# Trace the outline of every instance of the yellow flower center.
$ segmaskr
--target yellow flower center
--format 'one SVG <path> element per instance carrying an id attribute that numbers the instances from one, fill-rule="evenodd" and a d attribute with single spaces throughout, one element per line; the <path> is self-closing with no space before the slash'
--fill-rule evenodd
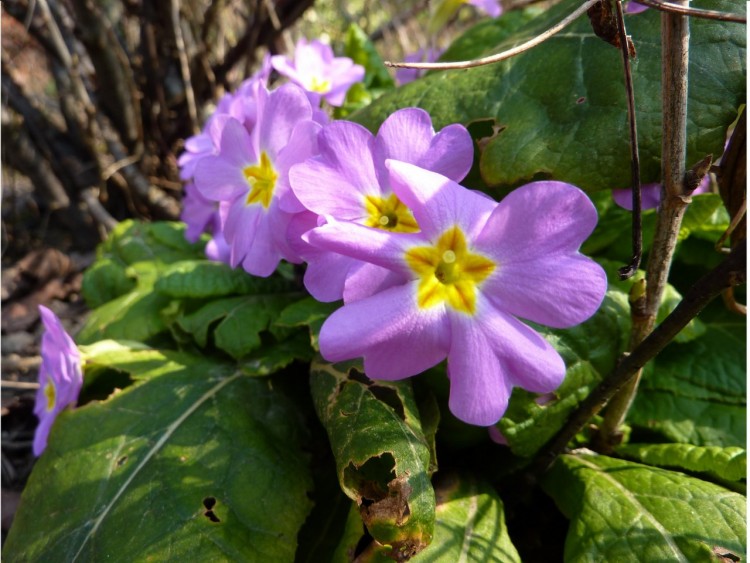
<path id="1" fill-rule="evenodd" d="M 406 251 L 405 258 L 407 264 L 420 278 L 417 294 L 418 307 L 428 308 L 444 302 L 456 310 L 468 314 L 474 314 L 476 306 L 476 289 L 494 270 L 497 264 L 482 255 L 471 253 L 467 246 L 465 236 L 458 226 L 454 226 L 443 233 L 434 246 L 416 247 Z"/>
<path id="2" fill-rule="evenodd" d="M 53 410 L 56 402 L 56 389 L 52 380 L 48 378 L 44 388 L 44 394 L 47 400 L 46 410 L 49 412 Z"/>
<path id="3" fill-rule="evenodd" d="M 323 94 L 328 92 L 331 88 L 331 83 L 327 80 L 322 80 L 314 76 L 311 80 L 309 88 L 311 91 Z"/>
<path id="4" fill-rule="evenodd" d="M 367 226 L 395 232 L 403 232 L 407 233 L 418 232 L 419 228 L 410 210 L 392 193 L 386 198 L 370 195 L 365 197 L 364 203 L 367 214 L 367 218 L 364 224 Z"/>
<path id="5" fill-rule="evenodd" d="M 246 200 L 246 205 L 251 205 L 259 202 L 264 208 L 268 208 L 271 202 L 275 185 L 278 175 L 272 164 L 270 159 L 264 150 L 260 156 L 260 162 L 254 165 L 246 166 L 243 170 L 244 175 L 250 187 Z"/>

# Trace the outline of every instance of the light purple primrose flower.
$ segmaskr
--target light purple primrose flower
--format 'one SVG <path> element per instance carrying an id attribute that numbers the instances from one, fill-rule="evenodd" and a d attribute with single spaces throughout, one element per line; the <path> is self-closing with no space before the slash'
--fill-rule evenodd
<path id="1" fill-rule="evenodd" d="M 46 447 L 50 430 L 58 414 L 67 407 L 76 403 L 82 384 L 82 375 L 80 354 L 73 340 L 65 331 L 56 315 L 46 307 L 40 305 L 39 310 L 41 319 L 45 328 L 41 344 L 42 362 L 39 371 L 39 384 L 34 411 L 39 420 L 33 443 L 33 452 L 35 456 L 40 456 Z"/>
<path id="2" fill-rule="evenodd" d="M 545 393 L 556 389 L 566 376 L 562 358 L 546 340 L 516 317 L 554 327 L 569 327 L 590 318 L 602 302 L 607 287 L 606 274 L 598 264 L 578 252 L 581 243 L 592 232 L 597 220 L 595 207 L 579 188 L 559 182 L 536 182 L 516 189 L 498 203 L 437 174 L 406 163 L 388 160 L 393 192 L 412 210 L 421 232 L 399 233 L 369 228 L 352 222 L 332 222 L 312 230 L 305 235 L 312 245 L 388 268 L 404 281 L 366 298 L 346 304 L 327 319 L 320 332 L 320 352 L 326 360 L 336 362 L 363 356 L 365 373 L 373 379 L 397 380 L 418 374 L 447 358 L 450 383 L 449 407 L 455 416 L 468 423 L 486 427 L 495 423 L 504 415 L 513 386 L 519 386 L 532 392 Z"/>
<path id="3" fill-rule="evenodd" d="M 498 0 L 465 0 L 468 4 L 472 5 L 481 11 L 494 18 L 498 17 L 502 14 L 503 10 L 502 6 Z"/>
<path id="4" fill-rule="evenodd" d="M 301 260 L 288 243 L 286 234 L 293 215 L 305 210 L 289 187 L 288 170 L 293 165 L 317 154 L 317 135 L 321 126 L 312 120 L 312 108 L 304 91 L 294 84 L 287 84 L 271 92 L 262 87 L 258 88 L 257 109 L 257 123 L 251 132 L 236 119 L 229 117 L 215 142 L 219 147 L 218 154 L 204 157 L 196 166 L 194 183 L 205 199 L 218 202 L 223 234 L 230 248 L 230 264 L 233 268 L 241 263 L 246 272 L 263 277 L 271 275 L 281 259 L 297 263 Z"/>
<path id="5" fill-rule="evenodd" d="M 194 243 L 198 241 L 201 235 L 205 232 L 213 233 L 219 226 L 218 203 L 214 201 L 209 200 L 202 196 L 200 192 L 191 181 L 185 184 L 180 220 L 186 223 L 187 228 L 185 234 L 185 238 L 190 242 Z"/>
<path id="6" fill-rule="evenodd" d="M 283 55 L 272 56 L 271 63 L 276 70 L 307 91 L 313 94 L 313 104 L 317 105 L 322 96 L 331 106 L 339 106 L 343 105 L 348 89 L 355 83 L 360 82 L 364 79 L 365 71 L 364 67 L 355 63 L 349 57 L 335 57 L 332 48 L 328 45 L 318 40 L 314 40 L 308 43 L 306 39 L 300 39 L 296 44 L 294 56 L 292 61 Z"/>
<path id="7" fill-rule="evenodd" d="M 661 183 L 649 183 L 641 185 L 641 206 L 642 210 L 654 209 L 658 208 L 661 200 Z M 632 189 L 612 189 L 612 195 L 613 199 L 617 205 L 627 210 L 632 211 Z M 695 190 L 690 195 L 695 195 L 710 192 L 710 176 L 707 174 Z"/>
<path id="8" fill-rule="evenodd" d="M 420 49 L 413 53 L 409 54 L 404 57 L 404 62 L 434 62 L 439 58 L 443 51 L 442 49 L 437 49 L 429 48 L 427 49 Z M 395 77 L 397 84 L 402 85 L 411 82 L 425 74 L 426 70 L 407 68 L 399 68 L 396 72 Z"/>
<path id="9" fill-rule="evenodd" d="M 392 232 L 413 232 L 419 229 L 410 210 L 398 198 L 391 187 L 390 176 L 385 166 L 386 159 L 400 160 L 437 172 L 455 181 L 461 181 L 471 168 L 473 157 L 473 142 L 467 130 L 460 124 L 449 125 L 436 134 L 428 112 L 418 108 L 406 108 L 395 112 L 384 121 L 375 137 L 361 125 L 346 121 L 335 121 L 323 129 L 319 137 L 320 155 L 295 166 L 290 170 L 290 183 L 297 197 L 307 209 L 322 217 L 338 221 L 349 221 Z M 291 244 L 308 264 L 304 280 L 308 290 L 319 301 L 355 300 L 369 295 L 399 280 L 390 270 L 345 256 L 304 245 L 299 237 L 306 231 L 325 221 L 300 215 L 293 222 L 290 232 Z"/>

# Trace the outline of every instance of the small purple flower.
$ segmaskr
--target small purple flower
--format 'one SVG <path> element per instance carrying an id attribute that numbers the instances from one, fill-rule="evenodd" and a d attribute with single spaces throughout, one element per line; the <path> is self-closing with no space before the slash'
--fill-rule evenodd
<path id="1" fill-rule="evenodd" d="M 641 185 L 641 206 L 642 210 L 654 209 L 658 208 L 661 200 L 661 183 L 649 183 Z M 611 191 L 613 199 L 617 205 L 627 210 L 632 211 L 632 189 L 615 189 Z M 710 192 L 710 176 L 706 175 L 698 186 L 690 195 L 695 195 Z"/>
<path id="2" fill-rule="evenodd" d="M 437 49 L 429 48 L 427 49 L 420 49 L 413 53 L 409 54 L 404 57 L 404 62 L 434 62 L 439 58 L 443 51 L 442 49 Z M 395 78 L 398 85 L 402 85 L 411 82 L 425 74 L 426 70 L 407 68 L 399 68 L 396 72 Z"/>
<path id="3" fill-rule="evenodd" d="M 204 198 L 218 202 L 223 235 L 230 248 L 230 264 L 233 268 L 241 264 L 248 273 L 264 277 L 272 274 L 281 259 L 296 262 L 302 261 L 289 245 L 286 234 L 293 215 L 305 210 L 289 187 L 288 172 L 291 166 L 317 154 L 317 135 L 321 126 L 312 120 L 313 111 L 305 92 L 293 84 L 287 84 L 270 93 L 262 85 L 257 92 L 257 123 L 250 132 L 239 120 L 229 117 L 214 142 L 219 147 L 218 154 L 205 156 L 196 165 L 194 184 Z"/>
<path id="4" fill-rule="evenodd" d="M 400 380 L 420 373 L 447 358 L 450 383 L 449 408 L 460 420 L 486 427 L 499 421 L 506 409 L 512 388 L 516 385 L 535 393 L 547 393 L 557 388 L 565 377 L 565 362 L 546 340 L 516 317 L 553 327 L 569 327 L 587 319 L 599 308 L 607 287 L 606 275 L 600 266 L 578 252 L 581 243 L 593 231 L 597 218 L 595 207 L 580 189 L 557 181 L 536 182 L 514 190 L 498 204 L 486 196 L 467 190 L 444 176 L 389 159 L 390 183 L 396 196 L 413 211 L 420 232 L 396 232 L 374 229 L 350 222 L 330 222 L 304 235 L 311 244 L 389 269 L 403 281 L 366 298 L 345 304 L 328 318 L 321 329 L 319 344 L 322 356 L 332 363 L 363 356 L 365 372 L 373 379 Z"/>
<path id="5" fill-rule="evenodd" d="M 364 80 L 365 68 L 355 63 L 349 57 L 335 57 L 332 48 L 328 45 L 318 40 L 314 40 L 308 43 L 305 39 L 300 39 L 296 45 L 293 62 L 282 55 L 273 56 L 271 60 L 273 67 L 280 73 L 313 95 L 313 102 L 316 106 L 322 96 L 331 106 L 342 106 L 348 90 L 353 84 Z"/>
<path id="6" fill-rule="evenodd" d="M 290 183 L 297 197 L 307 209 L 324 218 L 340 221 L 349 221 L 392 232 L 415 232 L 419 228 L 411 212 L 396 195 L 390 186 L 390 176 L 385 166 L 386 159 L 395 159 L 437 172 L 455 181 L 461 181 L 471 168 L 473 157 L 473 143 L 467 130 L 459 124 L 449 125 L 436 134 L 428 112 L 418 108 L 406 108 L 395 112 L 384 121 L 375 137 L 361 125 L 346 121 L 335 121 L 323 129 L 319 137 L 320 155 L 295 166 L 290 170 Z M 334 301 L 343 298 L 347 301 L 361 298 L 394 283 L 394 274 L 386 269 L 348 257 L 303 245 L 299 238 L 307 229 L 317 226 L 315 217 L 299 216 L 294 220 L 290 233 L 291 243 L 308 264 L 305 276 L 305 285 L 312 295 L 320 301 Z"/>
<path id="7" fill-rule="evenodd" d="M 190 242 L 194 243 L 198 241 L 201 235 L 205 232 L 213 233 L 219 226 L 218 203 L 207 199 L 201 195 L 200 191 L 195 186 L 192 182 L 188 182 L 185 186 L 180 220 L 186 223 L 187 227 L 185 234 L 185 238 Z"/>
<path id="8" fill-rule="evenodd" d="M 465 0 L 468 4 L 472 5 L 481 11 L 493 18 L 499 17 L 503 13 L 503 8 L 498 0 Z"/>
<path id="9" fill-rule="evenodd" d="M 40 305 L 39 310 L 41 319 L 45 328 L 41 344 L 42 361 L 39 372 L 39 384 L 34 411 L 39 420 L 33 443 L 33 452 L 35 456 L 40 456 L 46 447 L 49 433 L 52 425 L 58 414 L 68 406 L 76 403 L 82 384 L 82 375 L 80 354 L 73 340 L 65 331 L 56 315 L 46 307 Z"/>

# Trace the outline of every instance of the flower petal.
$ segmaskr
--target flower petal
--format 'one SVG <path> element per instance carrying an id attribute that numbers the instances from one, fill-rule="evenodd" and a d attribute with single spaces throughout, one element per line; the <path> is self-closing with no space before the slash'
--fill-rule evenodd
<path id="1" fill-rule="evenodd" d="M 289 175 L 291 186 L 299 200 L 309 209 L 319 214 L 331 215 L 342 220 L 356 220 L 365 217 L 364 197 L 369 194 L 381 195 L 372 155 L 374 142 L 372 134 L 363 127 L 351 122 L 339 121 L 330 124 L 322 130 L 318 137 L 320 156 L 292 167 Z"/>
<path id="2" fill-rule="evenodd" d="M 511 316 L 496 309 L 489 303 L 480 298 L 478 308 L 478 314 L 474 316 L 474 322 L 483 335 L 501 364 L 504 375 L 510 384 L 521 387 L 531 392 L 546 393 L 553 391 L 561 384 L 565 376 L 565 364 L 558 353 L 540 334 Z"/>
<path id="3" fill-rule="evenodd" d="M 472 167 L 474 154 L 474 145 L 468 130 L 461 124 L 452 124 L 442 129 L 433 139 L 427 152 L 416 164 L 423 168 L 436 172 L 458 182 L 464 179 Z"/>
<path id="4" fill-rule="evenodd" d="M 497 422 L 506 411 L 512 387 L 488 339 L 480 328 L 473 323 L 471 318 L 460 314 L 451 315 L 451 346 L 448 358 L 448 373 L 450 380 L 449 409 L 456 417 L 467 423 L 482 426 L 489 426 Z"/>
<path id="5" fill-rule="evenodd" d="M 254 132 L 257 132 L 259 149 L 268 151 L 273 160 L 287 144 L 296 125 L 303 121 L 312 119 L 312 109 L 309 101 L 304 91 L 299 87 L 290 83 L 280 87 L 269 94 L 262 86 L 259 90 L 259 102 L 258 109 L 259 121 Z"/>
<path id="6" fill-rule="evenodd" d="M 538 260 L 501 262 L 496 271 L 482 287 L 482 291 L 490 297 L 499 309 L 543 325 L 559 328 L 574 326 L 584 321 L 596 312 L 601 304 L 607 289 L 606 274 L 600 265 L 583 255 L 565 255 L 543 256 Z"/>
<path id="7" fill-rule="evenodd" d="M 586 194 L 572 185 L 555 181 L 533 182 L 514 190 L 500 202 L 475 242 L 477 248 L 500 261 L 501 267 L 504 262 L 534 260 L 546 255 L 575 253 L 583 242 L 592 233 L 597 221 L 596 209 Z"/>
<path id="8" fill-rule="evenodd" d="M 429 113 L 419 108 L 405 108 L 392 113 L 382 124 L 375 139 L 376 161 L 381 162 L 390 159 L 411 163 L 416 165 L 430 148 L 430 144 L 435 134 Z"/>
<path id="9" fill-rule="evenodd" d="M 404 204 L 411 209 L 422 232 L 430 239 L 436 238 L 448 229 L 456 225 L 460 227 L 469 240 L 473 240 L 481 231 L 485 223 L 498 204 L 484 195 L 468 190 L 446 177 L 404 162 L 389 160 L 385 163 L 390 173 L 391 185 L 395 193 Z"/>
<path id="10" fill-rule="evenodd" d="M 419 233 L 395 233 L 367 227 L 353 223 L 335 221 L 311 230 L 301 238 L 321 249 L 343 254 L 352 258 L 380 266 L 401 274 L 410 279 L 415 276 L 406 263 L 404 255 L 411 246 L 427 244 L 425 240 Z"/>
<path id="11" fill-rule="evenodd" d="M 443 307 L 435 307 L 425 311 L 416 306 L 416 282 L 391 288 L 365 299 L 347 304 L 332 314 L 325 322 L 320 333 L 320 353 L 329 361 L 338 361 L 364 356 L 365 371 L 369 378 L 394 380 L 416 375 L 440 362 L 447 354 L 450 335 L 448 322 Z"/>

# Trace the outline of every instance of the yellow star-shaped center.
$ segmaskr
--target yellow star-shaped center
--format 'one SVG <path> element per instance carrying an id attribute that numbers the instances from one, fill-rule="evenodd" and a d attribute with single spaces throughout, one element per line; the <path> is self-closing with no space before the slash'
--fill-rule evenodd
<path id="1" fill-rule="evenodd" d="M 454 226 L 443 233 L 434 246 L 415 247 L 405 253 L 406 264 L 420 277 L 417 293 L 417 300 L 419 308 L 428 308 L 445 302 L 455 310 L 468 314 L 474 314 L 476 307 L 476 293 L 479 286 L 496 268 L 495 262 L 479 254 L 472 253 L 467 246 L 465 236 L 459 227 Z"/>
<path id="2" fill-rule="evenodd" d="M 398 198 L 395 194 L 391 193 L 388 197 L 373 196 L 371 195 L 365 196 L 364 204 L 367 216 L 364 224 L 369 227 L 377 228 L 394 232 L 402 232 L 407 233 L 418 232 L 419 228 L 411 212 Z"/>
<path id="3" fill-rule="evenodd" d="M 247 166 L 243 169 L 243 173 L 250 187 L 246 200 L 246 205 L 250 205 L 259 203 L 266 209 L 270 206 L 274 189 L 278 175 L 272 164 L 270 159 L 264 150 L 260 156 L 260 162 L 256 164 Z"/>

